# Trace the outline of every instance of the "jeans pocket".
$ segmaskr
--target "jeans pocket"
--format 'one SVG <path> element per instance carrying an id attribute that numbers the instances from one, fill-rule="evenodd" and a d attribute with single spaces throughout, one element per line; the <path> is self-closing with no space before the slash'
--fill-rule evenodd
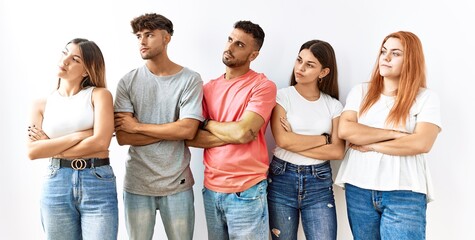
<path id="1" fill-rule="evenodd" d="M 243 200 L 256 200 L 267 197 L 266 196 L 267 190 L 267 180 L 263 180 L 266 182 L 261 182 L 246 190 L 242 192 L 239 192 L 235 193 L 235 195 L 238 199 Z"/>
<path id="2" fill-rule="evenodd" d="M 270 164 L 269 169 L 270 173 L 274 175 L 280 175 L 284 173 L 285 171 L 285 166 L 283 162 L 284 161 L 276 161 L 274 157 Z"/>
<path id="3" fill-rule="evenodd" d="M 54 178 L 57 174 L 59 170 L 59 168 L 57 167 L 51 166 L 53 165 L 48 165 L 48 166 L 44 174 L 44 178 L 51 179 L 49 178 Z"/>
<path id="4" fill-rule="evenodd" d="M 318 166 L 314 169 L 313 174 L 313 176 L 317 178 L 317 179 L 324 180 L 332 179 L 332 172 L 331 165 L 327 162 L 328 163 L 324 163 L 320 166 Z"/>
<path id="5" fill-rule="evenodd" d="M 112 168 L 110 165 L 106 165 L 106 166 L 95 167 L 91 169 L 91 173 L 98 179 L 107 181 L 111 181 L 115 180 L 115 176 Z"/>

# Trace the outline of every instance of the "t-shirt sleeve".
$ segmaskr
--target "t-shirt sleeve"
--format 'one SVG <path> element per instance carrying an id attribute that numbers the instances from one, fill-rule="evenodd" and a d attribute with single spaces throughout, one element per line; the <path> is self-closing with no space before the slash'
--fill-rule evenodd
<path id="1" fill-rule="evenodd" d="M 343 110 L 343 106 L 341 102 L 339 100 L 332 98 L 331 97 L 332 101 L 332 118 L 336 118 L 340 116 Z"/>
<path id="2" fill-rule="evenodd" d="M 114 106 L 114 111 L 117 112 L 134 112 L 134 109 L 131 100 L 130 95 L 127 89 L 125 78 L 122 78 L 119 82 L 118 86 L 117 86 L 115 99 Z"/>
<path id="3" fill-rule="evenodd" d="M 276 102 L 278 104 L 286 111 L 288 111 L 288 106 L 289 108 L 290 104 L 288 93 L 288 88 L 283 88 L 285 89 L 280 89 L 277 91 Z"/>
<path id="4" fill-rule="evenodd" d="M 271 113 L 276 103 L 276 97 L 277 89 L 275 83 L 269 80 L 265 80 L 254 89 L 251 96 L 248 104 L 246 110 L 252 111 L 260 115 L 266 122 L 270 117 Z"/>
<path id="5" fill-rule="evenodd" d="M 200 75 L 196 73 L 196 74 L 192 75 L 190 79 L 189 83 L 184 90 L 183 94 L 180 100 L 180 119 L 189 118 L 198 119 L 196 120 L 202 121 L 204 120 L 202 112 L 203 87 L 203 83 Z"/>
<path id="6" fill-rule="evenodd" d="M 352 111 L 359 112 L 359 110 L 363 97 L 363 89 L 365 85 L 361 84 L 359 84 L 357 85 L 351 89 L 348 95 L 346 101 L 344 109 L 343 107 L 343 112 L 346 111 Z"/>
<path id="7" fill-rule="evenodd" d="M 419 113 L 417 114 L 417 118 L 416 122 L 427 122 L 432 123 L 442 128 L 440 101 L 438 94 L 436 92 L 426 89 L 424 95 L 426 96 L 420 99 L 421 103 L 421 105 Z"/>

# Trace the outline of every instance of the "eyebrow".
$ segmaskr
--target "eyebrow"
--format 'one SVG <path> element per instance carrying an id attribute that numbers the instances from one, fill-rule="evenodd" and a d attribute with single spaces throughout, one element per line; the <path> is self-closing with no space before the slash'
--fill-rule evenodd
<path id="1" fill-rule="evenodd" d="M 307 63 L 318 64 L 315 62 L 311 61 L 307 61 Z M 298 59 L 302 60 L 302 57 L 299 55 L 298 54 Z"/>
<path id="2" fill-rule="evenodd" d="M 405 52 L 400 49 L 396 48 L 394 49 L 388 49 L 391 51 L 396 51 Z M 388 50 L 386 47 L 382 46 L 382 49 Z"/>
<path id="3" fill-rule="evenodd" d="M 234 41 L 234 39 L 230 36 L 228 36 L 228 40 L 232 40 L 238 44 L 243 44 L 241 45 L 246 46 L 247 44 L 239 40 Z"/>
<path id="4" fill-rule="evenodd" d="M 78 57 L 76 58 L 82 59 L 80 55 L 73 55 L 73 57 Z M 70 52 L 68 48 L 66 47 L 65 46 L 64 50 L 69 53 Z"/>

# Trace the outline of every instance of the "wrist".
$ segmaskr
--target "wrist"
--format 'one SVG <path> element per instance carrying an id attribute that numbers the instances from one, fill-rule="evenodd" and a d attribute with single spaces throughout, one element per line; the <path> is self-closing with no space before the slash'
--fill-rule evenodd
<path id="1" fill-rule="evenodd" d="M 325 145 L 331 144 L 331 137 L 328 133 L 324 133 L 321 135 L 325 137 Z"/>
<path id="2" fill-rule="evenodd" d="M 200 129 L 205 130 L 206 130 L 206 128 L 210 119 L 205 119 L 205 120 L 201 122 L 200 127 Z"/>

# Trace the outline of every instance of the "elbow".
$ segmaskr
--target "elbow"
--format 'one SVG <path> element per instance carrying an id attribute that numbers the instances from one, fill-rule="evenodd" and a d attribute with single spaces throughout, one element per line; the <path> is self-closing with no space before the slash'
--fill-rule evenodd
<path id="1" fill-rule="evenodd" d="M 196 128 L 192 128 L 185 130 L 182 137 L 184 141 L 189 140 L 193 140 L 195 137 L 198 131 L 198 129 Z"/>
<path id="2" fill-rule="evenodd" d="M 422 144 L 415 150 L 419 153 L 422 154 L 429 153 L 432 147 L 432 144 Z"/>

